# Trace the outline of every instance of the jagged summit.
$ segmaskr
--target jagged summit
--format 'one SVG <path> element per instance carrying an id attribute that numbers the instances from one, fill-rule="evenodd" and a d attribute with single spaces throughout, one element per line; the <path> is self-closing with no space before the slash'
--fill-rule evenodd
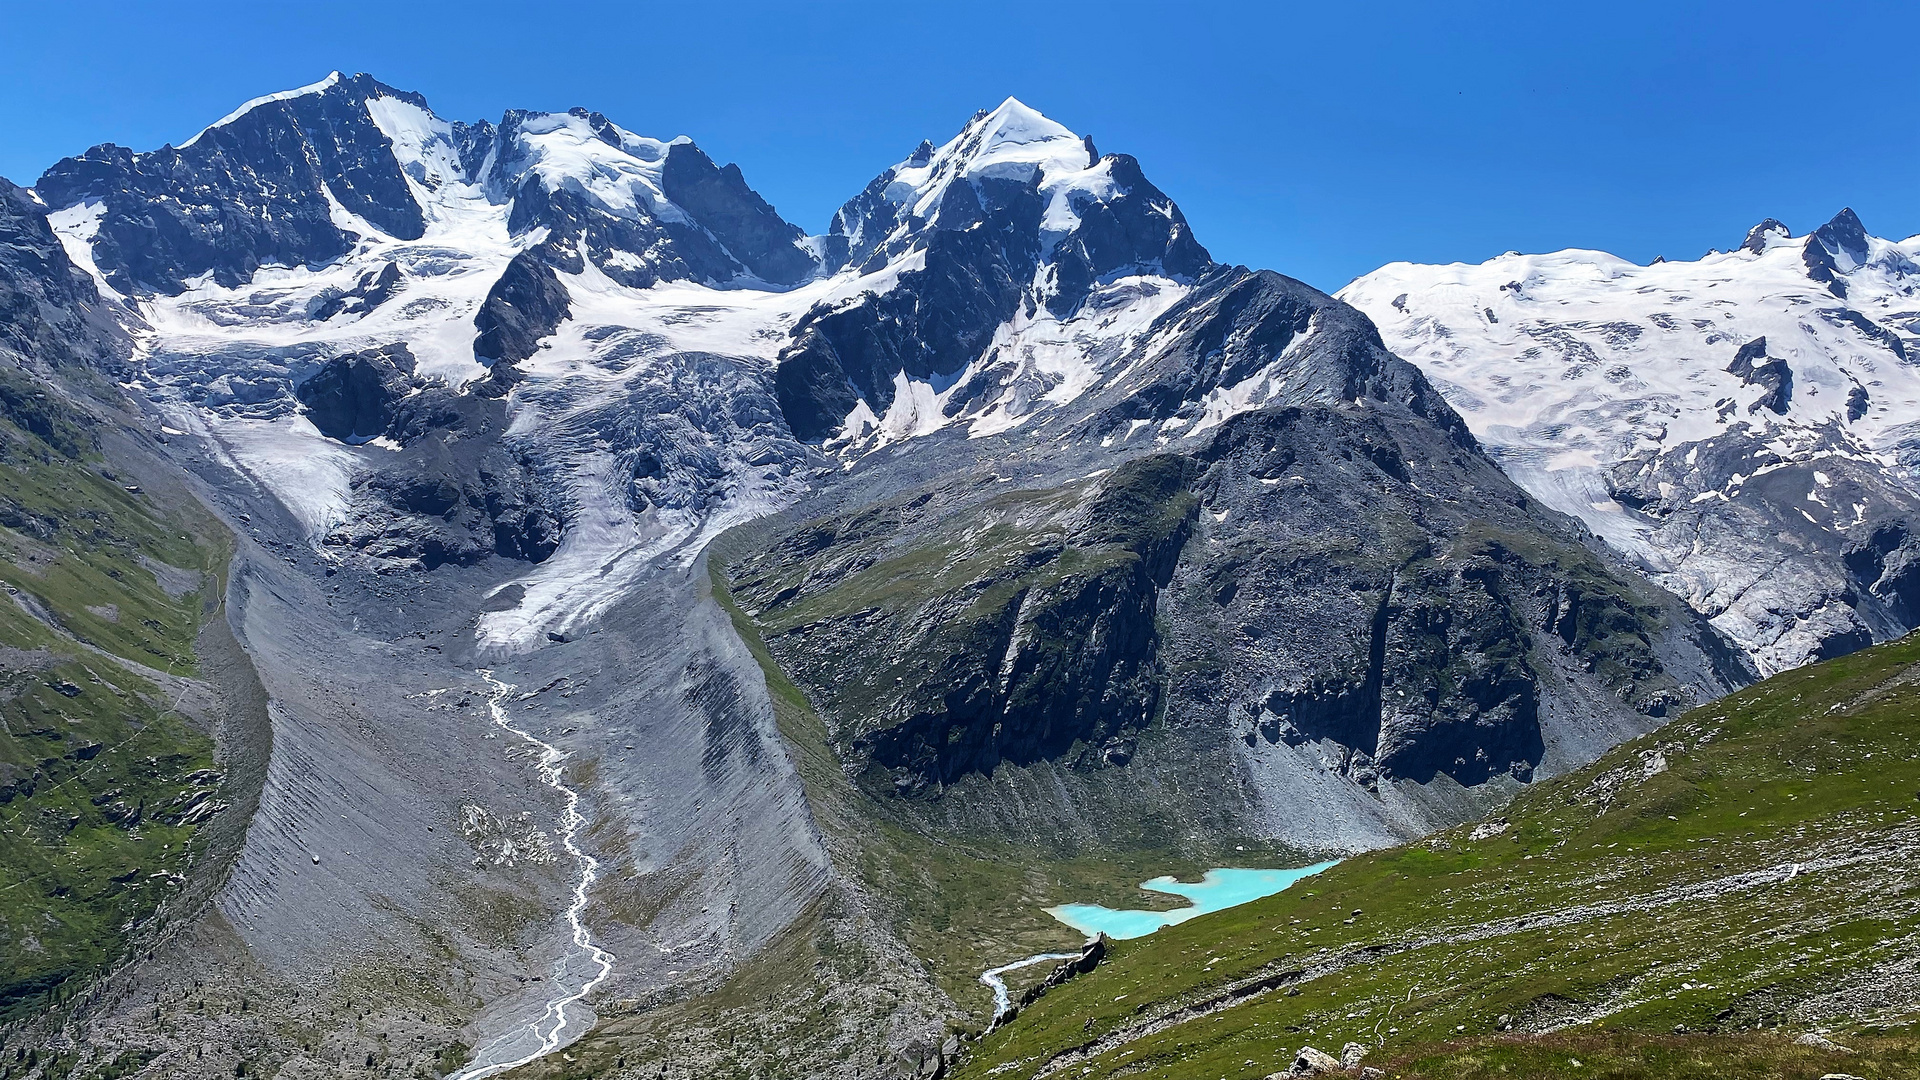
<path id="1" fill-rule="evenodd" d="M 1208 860 L 1375 847 L 1461 817 L 1747 677 L 1709 627 L 1513 485 L 1429 382 L 1355 308 L 1272 271 L 1216 265 L 1140 167 L 1012 100 L 915 149 L 846 207 L 836 234 L 807 238 L 690 140 L 647 138 L 586 107 L 457 123 L 367 77 L 343 77 L 252 105 L 184 146 L 69 158 L 1 215 L 0 319 L 38 362 L 92 319 L 90 283 L 121 290 L 131 346 L 98 415 L 152 463 L 97 478 L 109 515 L 12 545 L 39 560 L 141 505 L 202 493 L 235 534 L 230 568 L 169 542 L 151 560 L 102 551 L 138 602 L 67 625 L 143 643 L 139 619 L 171 595 L 232 631 L 255 662 L 206 664 L 258 718 L 259 742 L 220 757 L 232 838 L 199 893 L 163 892 L 165 925 L 113 919 L 154 954 L 65 1002 L 98 1019 L 70 1045 L 164 1048 L 149 1072 L 320 1071 L 370 1055 L 402 1073 L 491 1076 L 578 1036 L 608 1001 L 672 1002 L 615 1022 L 726 1026 L 676 1043 L 673 1059 L 695 1070 L 856 1078 L 938 1072 L 963 1005 L 944 996 L 1046 916 L 1018 898 L 1162 859 L 1167 836 Z M 754 1031 L 807 1033 L 773 1058 L 704 1056 Z M 75 698 L 30 667 L 47 709 L 127 706 L 92 688 Z M 948 849 L 1000 878 L 908 874 Z M 1769 331 L 1747 373 L 1760 382 L 1795 343 Z M 1788 412 L 1834 387 L 1794 368 Z M 783 1003 L 798 996 L 835 1005 L 797 1029 Z M 21 565 L 7 579 L 25 595 L 63 578 Z M 117 859 L 92 868 L 103 889 L 129 880 Z M 11 389 L 0 413 L 45 417 Z"/>
<path id="2" fill-rule="evenodd" d="M 1742 250 L 1755 254 L 1763 254 L 1771 244 L 1788 241 L 1792 235 L 1790 229 L 1783 223 L 1773 218 L 1767 218 L 1751 228 L 1740 246 Z"/>
<path id="3" fill-rule="evenodd" d="M 1149 182 L 1131 156 L 1096 154 L 1090 141 L 1013 98 L 976 115 L 938 148 L 925 141 L 841 208 L 820 245 L 827 267 L 865 274 L 895 273 L 897 280 L 857 301 L 819 306 L 796 323 L 793 345 L 781 354 L 778 377 L 784 411 L 802 439 L 821 440 L 843 431 L 925 432 L 982 407 L 1012 417 L 1083 391 L 1093 377 L 1083 360 L 1032 367 L 1035 350 L 1023 335 L 1052 335 L 1088 308 L 1094 295 L 1134 279 L 1153 283 L 1113 302 L 1110 313 L 1157 311 L 1215 266 L 1172 200 Z M 903 394 L 913 405 L 896 414 L 893 407 Z"/>
<path id="4" fill-rule="evenodd" d="M 107 144 L 54 164 L 36 185 L 36 193 L 54 212 L 72 211 L 105 283 L 125 295 L 178 295 L 202 278 L 236 289 L 263 267 L 317 267 L 333 263 L 373 244 L 434 238 L 461 248 L 494 247 L 544 226 L 577 257 L 589 258 L 612 279 L 641 288 L 664 279 L 788 286 L 816 274 L 819 265 L 801 233 L 749 189 L 736 167 L 719 168 L 685 136 L 667 140 L 642 137 L 583 107 L 559 113 L 509 110 L 497 124 L 449 122 L 434 114 L 423 96 L 384 85 L 370 75 L 334 73 L 311 85 L 254 99 L 180 145 L 142 153 Z"/>
<path id="5" fill-rule="evenodd" d="M 1870 239 L 1863 224 L 1851 208 L 1845 208 L 1808 237 L 1804 251 L 1804 261 L 1809 277 L 1825 284 L 1837 298 L 1847 298 L 1848 287 L 1845 278 L 1851 272 L 1866 265 L 1871 259 Z"/>
<path id="6" fill-rule="evenodd" d="M 1154 196 L 1152 209 L 1160 220 L 1140 223 L 1165 239 L 1150 257 L 1174 275 L 1193 275 L 1212 263 L 1172 201 L 1146 183 L 1135 160 L 1122 154 L 1102 159 L 1089 138 L 1081 136 L 1011 96 L 994 109 L 977 112 L 956 136 L 936 148 L 925 140 L 907 158 L 888 169 L 836 213 L 826 239 L 831 259 L 865 269 L 908 248 L 926 228 L 966 229 L 1019 189 L 1038 195 L 1040 243 L 1064 244 L 1083 221 L 1086 206 L 1105 203 L 1143 186 Z"/>

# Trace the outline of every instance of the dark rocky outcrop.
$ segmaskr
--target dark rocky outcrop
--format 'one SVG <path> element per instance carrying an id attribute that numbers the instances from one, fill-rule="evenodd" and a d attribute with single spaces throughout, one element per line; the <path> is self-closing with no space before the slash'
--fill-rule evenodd
<path id="1" fill-rule="evenodd" d="M 670 147 L 661 174 L 664 193 L 673 203 L 695 219 L 739 262 L 760 280 L 777 285 L 797 284 L 819 269 L 813 257 L 799 245 L 805 236 L 799 228 L 785 221 L 746 183 L 738 165 L 716 166 L 695 144 L 681 141 Z"/>
<path id="2" fill-rule="evenodd" d="M 488 294 L 474 320 L 478 334 L 474 346 L 475 356 L 485 363 L 513 365 L 535 354 L 544 338 L 551 334 L 571 311 L 571 298 L 555 271 L 552 244 L 517 253 Z"/>
<path id="3" fill-rule="evenodd" d="M 1712 637 L 1681 605 L 1650 587 L 1610 572 L 1569 527 L 1532 507 L 1491 465 L 1435 428 L 1375 412 L 1315 406 L 1271 409 L 1235 417 L 1195 454 L 1207 466 L 1194 487 L 1213 516 L 1206 545 L 1190 545 L 1162 611 L 1177 628 L 1167 650 L 1170 718 L 1221 727 L 1249 743 L 1320 741 L 1340 748 L 1340 771 L 1365 786 L 1392 776 L 1427 782 L 1442 772 L 1469 786 L 1501 774 L 1529 780 L 1544 753 L 1543 708 L 1564 694 L 1566 679 L 1589 682 L 1635 711 L 1659 717 L 1692 697 L 1703 674 L 1710 686 L 1740 682 L 1738 663 L 1717 671 L 1667 670 L 1672 638 Z M 1440 492 L 1477 493 L 1469 512 L 1464 497 L 1427 498 Z"/>
<path id="4" fill-rule="evenodd" d="M 312 308 L 311 317 L 317 321 L 324 321 L 344 312 L 362 317 L 378 308 L 399 291 L 404 277 L 397 264 L 389 261 L 380 271 L 370 271 L 363 275 L 353 289 L 328 293 Z"/>
<path id="5" fill-rule="evenodd" d="M 97 446 L 97 424 L 93 416 L 77 406 L 55 387 L 15 366 L 0 364 L 0 418 L 32 436 L 40 446 L 13 447 L 0 440 L 0 460 L 10 452 L 24 452 L 46 460 L 48 451 L 71 460 L 78 459 Z M 0 492 L 0 524 L 37 533 L 44 530 L 26 527 L 19 516 L 25 513 Z"/>
<path id="6" fill-rule="evenodd" d="M 404 342 L 329 359 L 316 373 L 296 388 L 296 397 L 305 405 L 308 417 L 328 437 L 348 441 L 360 441 L 389 432 L 397 417 L 397 404 L 414 390 L 415 360 Z"/>
<path id="7" fill-rule="evenodd" d="M 49 225 L 46 211 L 28 192 L 0 178 L 0 350 L 51 365 L 117 367 L 128 353 L 127 337 L 104 308 L 93 279 L 73 264 Z"/>
<path id="8" fill-rule="evenodd" d="M 1021 1010 L 1032 1006 L 1050 990 L 1067 982 L 1078 976 L 1090 973 L 1107 957 L 1109 942 L 1106 934 L 1100 933 L 1085 943 L 1078 956 L 1063 960 L 1056 964 L 1043 979 L 1023 992 L 1018 1000 L 994 1017 L 994 1024 L 1003 1024 L 1015 1018 Z"/>
<path id="9" fill-rule="evenodd" d="M 1739 248 L 1755 254 L 1764 253 L 1770 236 L 1785 239 L 1790 238 L 1792 234 L 1786 225 L 1774 218 L 1767 218 L 1751 228 Z"/>
<path id="10" fill-rule="evenodd" d="M 542 484 L 533 458 L 497 440 L 506 425 L 503 401 L 431 385 L 394 407 L 384 432 L 405 445 L 396 461 L 356 480 L 356 515 L 326 535 L 322 543 L 337 550 L 355 552 L 381 563 L 411 564 L 429 571 L 444 565 L 468 566 L 492 555 L 539 563 L 556 551 L 563 534 L 563 520 Z"/>
<path id="11" fill-rule="evenodd" d="M 852 756 L 885 772 L 895 790 L 908 794 L 973 773 L 989 773 L 1004 760 L 1019 765 L 1063 756 L 1078 746 L 1090 761 L 1125 761 L 1132 737 L 1156 716 L 1162 677 L 1155 607 L 1191 527 L 1197 503 L 1185 487 L 1194 463 L 1167 454 L 1130 461 L 1096 483 L 970 506 L 954 516 L 941 515 L 942 501 L 923 495 L 870 508 L 848 518 L 815 522 L 735 569 L 738 590 L 779 628 L 768 641 L 784 664 L 817 687 L 838 739 Z M 984 545 L 963 535 L 984 527 Z"/>
<path id="12" fill-rule="evenodd" d="M 1756 412 L 1763 407 L 1783 416 L 1789 411 L 1793 384 L 1792 371 L 1784 359 L 1767 356 L 1767 339 L 1763 336 L 1748 342 L 1739 348 L 1727 370 L 1739 377 L 1748 385 L 1761 387 L 1764 394 L 1749 407 L 1749 412 Z"/>
<path id="13" fill-rule="evenodd" d="M 1899 627 L 1920 624 L 1920 520 L 1898 519 L 1878 523 L 1843 554 L 1845 564 L 1868 595 L 1882 603 Z"/>
<path id="14" fill-rule="evenodd" d="M 1862 386 L 1857 385 L 1849 389 L 1847 404 L 1847 417 L 1849 421 L 1857 421 L 1861 419 L 1867 414 L 1871 401 L 1870 393 Z"/>
<path id="15" fill-rule="evenodd" d="M 1826 285 L 1835 296 L 1844 299 L 1847 294 L 1844 274 L 1868 261 L 1869 253 L 1868 236 L 1861 221 L 1850 208 L 1844 208 L 1835 217 L 1808 236 L 1803 256 L 1809 277 Z"/>

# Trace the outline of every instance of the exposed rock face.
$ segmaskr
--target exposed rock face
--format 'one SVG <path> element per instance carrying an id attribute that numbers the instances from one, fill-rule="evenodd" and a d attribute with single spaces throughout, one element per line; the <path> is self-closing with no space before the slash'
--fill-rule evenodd
<path id="1" fill-rule="evenodd" d="M 366 271 L 352 289 L 324 294 L 318 299 L 312 310 L 312 319 L 324 321 L 343 313 L 358 316 L 365 316 L 381 306 L 402 289 L 403 275 L 396 262 L 388 262 L 379 271 Z"/>
<path id="2" fill-rule="evenodd" d="M 484 301 L 473 323 L 479 332 L 474 344 L 475 357 L 486 363 L 501 363 L 511 366 L 533 355 L 542 339 L 550 335 L 570 312 L 570 297 L 555 272 L 545 247 L 522 252 L 513 258 Z"/>
<path id="3" fill-rule="evenodd" d="M 802 245 L 802 230 L 787 222 L 748 185 L 736 164 L 719 168 L 693 143 L 675 143 L 670 147 L 661 173 L 665 196 L 704 226 L 732 257 L 763 282 L 790 286 L 819 271 L 820 266 Z"/>
<path id="4" fill-rule="evenodd" d="M 1750 229 L 1740 249 L 1756 254 L 1763 254 L 1770 242 L 1787 240 L 1791 238 L 1791 233 L 1787 226 L 1773 218 L 1767 218 Z"/>
<path id="5" fill-rule="evenodd" d="M 735 165 L 720 169 L 688 140 L 659 141 L 624 131 L 601 114 L 577 108 L 561 115 L 510 110 L 496 129 L 489 127 L 491 171 L 482 180 L 490 189 L 511 192 L 510 234 L 520 237 L 539 227 L 548 230 L 548 251 L 567 261 L 585 257 L 614 282 L 643 289 L 660 281 L 689 280 L 724 286 L 743 278 L 777 286 L 790 286 L 816 273 L 819 264 L 801 244 L 804 237 L 749 188 Z"/>
<path id="6" fill-rule="evenodd" d="M 887 771 L 898 791 L 911 792 L 999 766 L 1062 757 L 1081 745 L 1092 756 L 1124 762 L 1132 738 L 1156 716 L 1163 678 L 1154 608 L 1193 523 L 1197 501 L 1186 488 L 1191 461 L 1166 454 L 1132 460 L 1096 482 L 1045 493 L 1025 492 L 952 511 L 932 492 L 866 509 L 849 518 L 816 521 L 737 570 L 742 597 L 779 631 L 768 639 L 784 665 L 818 689 L 837 736 L 853 754 Z"/>
<path id="7" fill-rule="evenodd" d="M 1468 786 L 1502 774 L 1528 780 L 1547 754 L 1543 710 L 1557 711 L 1569 676 L 1646 715 L 1661 716 L 1714 688 L 1743 680 L 1738 660 L 1724 654 L 1706 666 L 1679 659 L 1714 637 L 1669 599 L 1608 572 L 1572 532 L 1513 497 L 1487 496 L 1509 487 L 1494 469 L 1429 427 L 1319 406 L 1251 413 L 1230 420 L 1196 455 L 1208 466 L 1199 478 L 1208 543 L 1188 547 L 1163 614 L 1178 630 L 1167 660 L 1175 671 L 1169 716 L 1218 726 L 1246 742 L 1322 743 L 1340 748 L 1337 769 L 1364 787 L 1393 776 L 1428 782 L 1441 772 Z M 1474 511 L 1462 514 L 1466 498 L 1425 507 L 1422 492 L 1475 492 Z"/>
<path id="8" fill-rule="evenodd" d="M 1536 507 L 1502 475 L 1418 372 L 1387 352 L 1361 315 L 1280 275 L 1219 270 L 1159 318 L 1148 354 L 1125 363 L 1129 377 L 1093 395 L 1067 429 L 1109 445 L 1144 422 L 1194 434 L 1159 452 L 1145 445 L 1072 466 L 1110 465 L 1092 479 L 1003 493 L 985 463 L 965 475 L 844 514 L 810 519 L 732 565 L 731 580 L 785 668 L 815 696 L 836 738 L 872 790 L 935 794 L 973 774 L 1054 759 L 1081 769 L 1135 767 L 1157 721 L 1220 745 L 1318 747 L 1333 754 L 1337 774 L 1360 788 L 1446 776 L 1469 787 L 1503 775 L 1522 781 L 1583 754 L 1560 718 L 1597 708 L 1628 729 L 1745 680 L 1750 673 L 1693 614 L 1658 590 L 1612 573 L 1565 521 Z M 1039 472 L 1060 477 L 1070 466 L 1048 463 Z"/>
<path id="9" fill-rule="evenodd" d="M 376 349 L 352 353 L 329 360 L 296 389 L 296 396 L 307 408 L 308 416 L 327 437 L 348 441 L 361 440 L 387 433 L 396 420 L 398 403 L 414 389 L 415 362 L 411 352 L 403 342 Z"/>
<path id="10" fill-rule="evenodd" d="M 1748 385 L 1761 387 L 1764 393 L 1747 408 L 1750 413 L 1764 407 L 1779 415 L 1788 413 L 1792 390 L 1792 371 L 1784 359 L 1767 356 L 1765 336 L 1754 339 L 1739 348 L 1727 370 L 1738 376 Z"/>
<path id="11" fill-rule="evenodd" d="M 353 494 L 357 513 L 324 536 L 323 545 L 340 553 L 357 553 L 385 563 L 410 564 L 429 571 L 446 564 L 467 566 L 493 555 L 539 564 L 553 554 L 562 537 L 562 519 L 531 455 L 498 439 L 505 426 L 505 403 L 433 387 L 400 401 L 376 397 L 372 413 L 390 417 L 379 430 L 405 445 L 397 460 L 355 477 Z M 397 368 L 384 368 L 386 381 L 381 381 L 382 359 L 348 358 L 379 391 L 393 390 Z"/>
<path id="12" fill-rule="evenodd" d="M 100 202 L 104 208 L 93 247 L 95 262 L 110 284 L 122 292 L 179 293 L 188 279 L 210 272 L 216 282 L 231 287 L 244 283 L 262 265 L 298 266 L 328 262 L 349 252 L 354 235 L 335 221 L 333 205 L 398 239 L 417 239 L 425 222 L 386 135 L 367 112 L 368 99 L 387 97 L 426 107 L 420 96 L 386 87 L 365 74 L 345 78 L 336 73 L 307 92 L 256 102 L 180 146 L 140 154 L 108 143 L 54 164 L 35 186 L 42 199 L 53 208 Z"/>
<path id="13" fill-rule="evenodd" d="M 1739 638 L 1772 642 L 1757 658 L 1770 671 L 1792 666 L 1805 658 L 1830 658 L 1901 633 L 1920 622 L 1909 593 L 1916 523 L 1920 523 L 1920 499 L 1889 479 L 1885 468 L 1868 456 L 1837 426 L 1815 434 L 1805 443 L 1784 444 L 1768 429 L 1739 424 L 1723 435 L 1663 452 L 1648 452 L 1623 460 L 1609 473 L 1609 489 L 1622 504 L 1657 523 L 1653 537 L 1663 546 L 1688 544 L 1715 553 L 1712 563 L 1683 569 L 1668 578 L 1677 593 Z"/>
<path id="14" fill-rule="evenodd" d="M 93 280 L 73 263 L 49 224 L 46 211 L 29 193 L 0 177 L 0 349 L 49 364 L 117 366 L 127 353 L 126 336 L 104 308 Z"/>
<path id="15" fill-rule="evenodd" d="M 1845 300 L 1848 292 L 1845 274 L 1868 263 L 1870 257 L 1868 237 L 1863 224 L 1850 208 L 1843 208 L 1835 217 L 1811 234 L 1804 249 L 1804 262 L 1809 277 L 1826 285 L 1835 296 Z"/>
<path id="16" fill-rule="evenodd" d="M 1126 397 L 1098 414 L 1097 425 L 1104 430 L 1142 421 L 1169 423 L 1173 430 L 1204 430 L 1241 411 L 1263 406 L 1379 400 L 1392 401 L 1446 432 L 1450 439 L 1470 448 L 1474 443 L 1459 415 L 1449 408 L 1418 371 L 1387 351 L 1373 325 L 1361 314 L 1298 281 L 1273 272 L 1226 266 L 1207 275 L 1154 325 L 1163 345 L 1149 360 L 1143 375 L 1128 383 Z"/>

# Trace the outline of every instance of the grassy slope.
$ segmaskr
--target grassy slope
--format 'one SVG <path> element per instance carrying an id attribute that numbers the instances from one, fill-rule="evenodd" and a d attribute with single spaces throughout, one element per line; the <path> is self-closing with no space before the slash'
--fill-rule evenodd
<path id="1" fill-rule="evenodd" d="M 1920 1076 L 1920 1041 L 1911 1029 L 1920 983 L 1920 634 L 1848 657 L 1772 678 L 1611 752 L 1595 765 L 1528 790 L 1505 814 L 1506 829 L 1459 827 L 1414 845 L 1355 858 L 1286 893 L 1116 946 L 1111 963 L 1049 994 L 1017 1020 L 983 1039 L 958 1075 L 1260 1077 L 1284 1068 L 1295 1048 L 1363 1042 L 1391 1076 L 1817 1077 L 1835 1071 L 1866 1077 Z M 1849 1056 L 1802 1047 L 1753 1029 L 1821 1026 L 1863 1053 Z"/>
<path id="2" fill-rule="evenodd" d="M 29 389 L 0 409 L 0 509 L 14 526 L 0 530 L 0 743 L 0 1021 L 66 997 L 78 980 L 108 965 L 130 932 L 178 887 L 195 848 L 194 827 L 179 820 L 196 798 L 215 799 L 213 740 L 174 710 L 170 693 L 143 670 L 192 676 L 194 636 L 218 594 L 227 554 L 225 533 L 197 507 L 162 507 L 113 478 L 86 438 L 86 419 Z M 194 572 L 175 579 L 200 586 L 171 596 L 141 559 Z M 25 378 L 9 368 L 10 389 Z"/>

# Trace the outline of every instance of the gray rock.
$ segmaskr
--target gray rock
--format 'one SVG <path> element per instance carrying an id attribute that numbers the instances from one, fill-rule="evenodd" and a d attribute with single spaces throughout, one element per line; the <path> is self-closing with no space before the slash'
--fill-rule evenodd
<path id="1" fill-rule="evenodd" d="M 1343 1070 L 1343 1066 L 1341 1061 L 1311 1046 L 1303 1046 L 1298 1050 L 1290 1067 L 1284 1075 L 1288 1077 L 1306 1077 L 1319 1076 Z"/>

